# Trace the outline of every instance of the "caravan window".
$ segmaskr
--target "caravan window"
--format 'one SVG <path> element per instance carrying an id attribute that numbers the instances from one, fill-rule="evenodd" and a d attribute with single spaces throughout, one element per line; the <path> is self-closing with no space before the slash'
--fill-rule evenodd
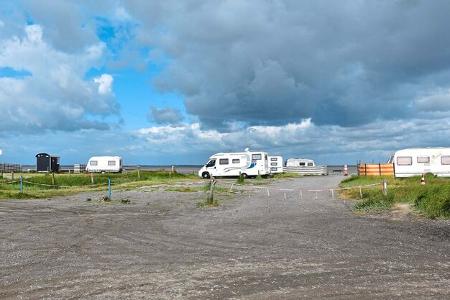
<path id="1" fill-rule="evenodd" d="M 116 161 L 108 161 L 108 166 L 115 166 L 116 165 Z"/>
<path id="2" fill-rule="evenodd" d="M 219 159 L 219 165 L 225 165 L 229 164 L 229 159 Z"/>
<path id="3" fill-rule="evenodd" d="M 306 165 L 310 166 L 313 166 L 313 163 L 309 163 Z"/>
<path id="4" fill-rule="evenodd" d="M 430 157 L 428 156 L 424 156 L 420 157 L 417 157 L 417 163 L 430 163 Z"/>
<path id="5" fill-rule="evenodd" d="M 275 167 L 271 167 L 271 171 L 277 171 L 277 168 Z"/>
<path id="6" fill-rule="evenodd" d="M 240 159 L 232 159 L 232 164 L 239 164 L 240 163 Z"/>
<path id="7" fill-rule="evenodd" d="M 277 158 L 271 158 L 271 161 L 277 161 Z"/>
<path id="8" fill-rule="evenodd" d="M 401 156 L 397 157 L 397 165 L 412 165 L 412 157 L 408 156 Z"/>
<path id="9" fill-rule="evenodd" d="M 444 165 L 450 165 L 450 156 L 441 156 L 441 164 Z"/>
<path id="10" fill-rule="evenodd" d="M 277 163 L 275 162 L 273 162 L 272 161 L 271 166 L 277 166 Z"/>
<path id="11" fill-rule="evenodd" d="M 88 163 L 92 166 L 97 166 L 98 165 L 98 161 L 94 160 L 93 160 Z"/>
<path id="12" fill-rule="evenodd" d="M 307 164 L 304 162 L 300 162 L 299 165 L 301 166 L 305 166 Z"/>
<path id="13" fill-rule="evenodd" d="M 261 160 L 262 159 L 262 155 L 260 154 L 252 154 L 252 158 L 253 162 L 255 160 Z"/>
<path id="14" fill-rule="evenodd" d="M 210 160 L 206 165 L 206 167 L 211 167 L 215 166 L 216 160 L 214 159 L 212 160 Z"/>

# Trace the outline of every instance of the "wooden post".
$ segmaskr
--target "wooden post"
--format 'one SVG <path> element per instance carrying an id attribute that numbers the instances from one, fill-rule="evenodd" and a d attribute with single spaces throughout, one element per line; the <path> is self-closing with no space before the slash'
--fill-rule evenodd
<path id="1" fill-rule="evenodd" d="M 362 187 L 360 185 L 359 190 L 361 200 L 363 197 L 362 191 Z"/>
<path id="2" fill-rule="evenodd" d="M 94 183 L 94 178 L 93 173 L 90 173 L 91 184 L 93 185 Z"/>
<path id="3" fill-rule="evenodd" d="M 141 177 L 140 176 L 140 166 L 137 166 L 137 171 L 138 179 L 139 181 Z"/>
<path id="4" fill-rule="evenodd" d="M 14 180 L 14 171 L 11 171 L 11 180 Z"/>
<path id="5" fill-rule="evenodd" d="M 367 164 L 365 162 L 365 176 L 367 176 Z"/>
<path id="6" fill-rule="evenodd" d="M 381 164 L 379 162 L 379 176 L 381 176 Z"/>
<path id="7" fill-rule="evenodd" d="M 55 176 L 53 171 L 52 174 L 52 185 L 55 185 Z"/>
<path id="8" fill-rule="evenodd" d="M 23 178 L 24 177 L 20 176 L 20 184 L 19 185 L 20 193 L 23 193 Z"/>

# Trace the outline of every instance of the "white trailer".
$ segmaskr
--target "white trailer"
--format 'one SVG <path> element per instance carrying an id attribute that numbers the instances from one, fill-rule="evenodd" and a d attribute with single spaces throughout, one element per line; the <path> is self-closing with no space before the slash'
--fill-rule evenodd
<path id="1" fill-rule="evenodd" d="M 394 164 L 394 171 L 395 177 L 406 177 L 419 176 L 426 173 L 431 173 L 440 177 L 450 177 L 450 148 L 437 147 L 435 148 L 417 148 L 403 149 L 398 151 L 391 157 L 389 162 Z"/>
<path id="2" fill-rule="evenodd" d="M 89 172 L 122 172 L 123 166 L 122 158 L 119 156 L 95 156 L 90 158 L 86 166 L 86 171 Z"/>
<path id="3" fill-rule="evenodd" d="M 313 167 L 315 166 L 315 162 L 314 161 L 310 159 L 298 158 L 290 158 L 287 160 L 286 167 L 305 167 L 303 166 Z"/>
<path id="4" fill-rule="evenodd" d="M 281 156 L 268 156 L 268 159 L 270 171 L 271 174 L 283 173 L 283 157 Z"/>
<path id="5" fill-rule="evenodd" d="M 268 155 L 266 152 L 244 151 L 246 152 L 222 153 L 217 153 L 211 156 L 206 164 L 199 170 L 198 175 L 203 178 L 210 178 L 211 176 L 218 177 L 224 177 L 237 176 L 252 177 L 259 175 L 264 176 L 268 175 L 270 172 L 268 164 Z"/>

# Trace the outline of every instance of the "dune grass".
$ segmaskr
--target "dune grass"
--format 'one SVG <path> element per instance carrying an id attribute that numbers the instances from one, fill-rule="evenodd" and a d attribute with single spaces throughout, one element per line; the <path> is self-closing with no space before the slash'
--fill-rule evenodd
<path id="1" fill-rule="evenodd" d="M 420 213 L 430 218 L 450 218 L 450 179 L 434 177 L 431 173 L 425 176 L 426 185 L 420 185 L 420 177 L 400 178 L 372 176 L 374 177 L 354 176 L 346 179 L 341 182 L 341 187 L 356 187 L 376 183 L 380 184 L 368 189 L 363 189 L 363 197 L 355 205 L 355 210 L 372 211 L 378 211 L 389 210 L 396 203 L 409 203 Z M 340 194 L 345 198 L 360 199 L 359 188 L 349 190 L 344 191 Z M 386 196 L 381 192 L 381 181 L 387 180 L 388 184 L 388 192 Z"/>

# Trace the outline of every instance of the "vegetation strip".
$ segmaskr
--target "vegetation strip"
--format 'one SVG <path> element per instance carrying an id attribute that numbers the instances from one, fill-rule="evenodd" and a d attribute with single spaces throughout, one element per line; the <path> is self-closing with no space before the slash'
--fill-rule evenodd
<path id="1" fill-rule="evenodd" d="M 363 184 L 367 184 L 374 181 L 387 180 L 388 184 L 388 189 L 385 196 L 380 189 L 376 188 L 365 189 L 362 193 L 362 199 L 355 204 L 354 208 L 359 211 L 378 212 L 391 210 L 394 205 L 398 203 L 408 204 L 421 214 L 430 218 L 450 218 L 450 178 L 435 177 L 431 174 L 425 174 L 425 184 L 421 184 L 421 176 L 406 178 L 380 177 L 381 176 L 363 177 L 354 176 L 346 179 L 341 182 L 341 188 L 354 187 Z M 359 192 L 353 189 L 341 191 L 341 196 L 348 199 L 356 199 L 360 198 Z"/>

